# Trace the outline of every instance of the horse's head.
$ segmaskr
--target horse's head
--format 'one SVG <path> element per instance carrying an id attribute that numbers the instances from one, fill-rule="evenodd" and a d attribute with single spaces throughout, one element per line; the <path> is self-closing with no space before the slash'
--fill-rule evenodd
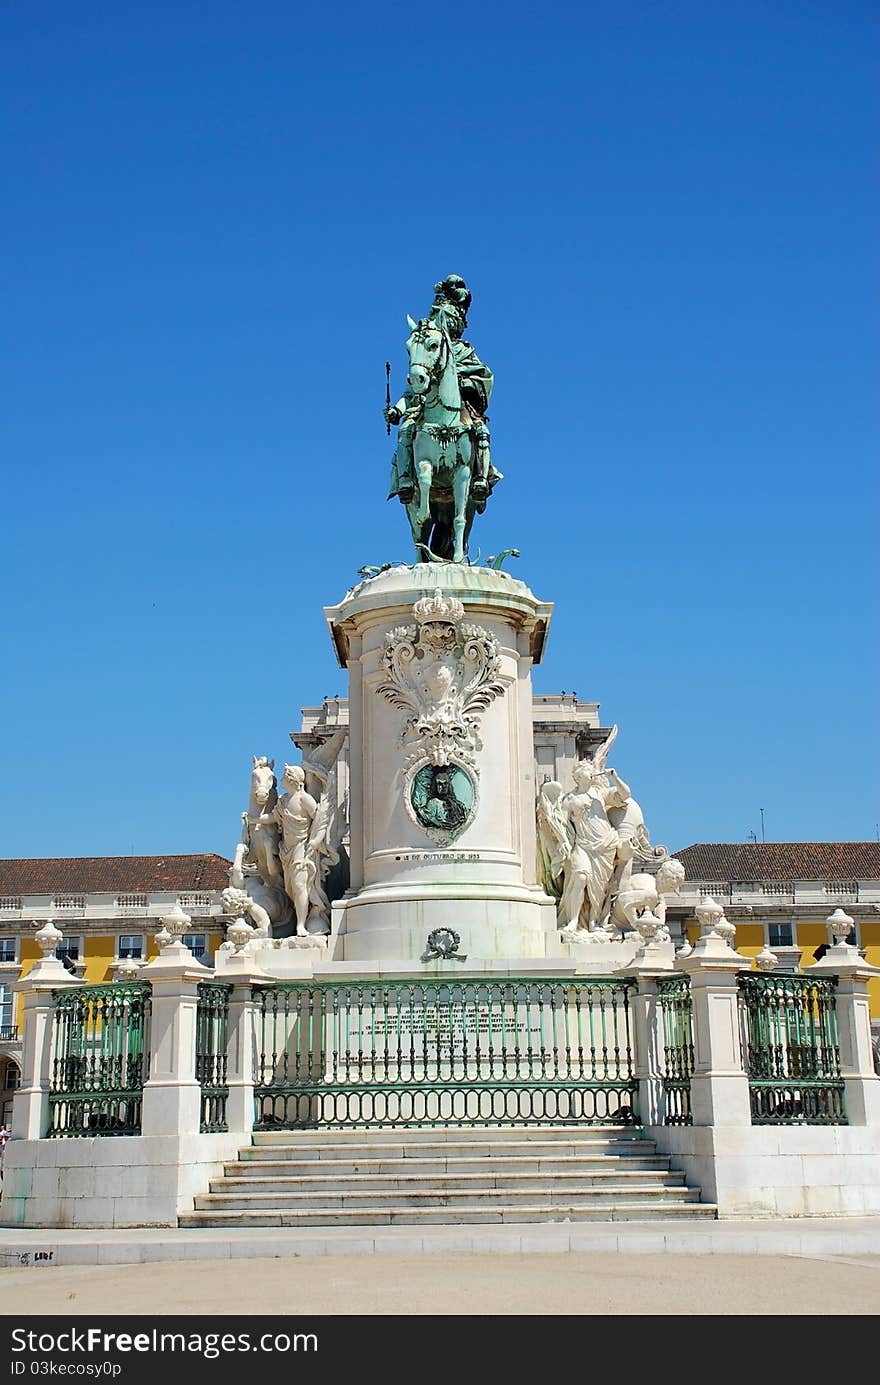
<path id="1" fill-rule="evenodd" d="M 253 766 L 251 782 L 253 796 L 257 804 L 264 805 L 268 803 L 277 783 L 274 771 L 274 759 L 270 760 L 264 756 L 258 757 L 254 756 L 253 761 Z"/>
<path id="2" fill-rule="evenodd" d="M 437 381 L 445 367 L 448 357 L 448 338 L 443 329 L 426 320 L 416 323 L 408 316 L 411 333 L 406 344 L 409 359 L 408 384 L 415 395 L 426 393 L 433 382 Z"/>

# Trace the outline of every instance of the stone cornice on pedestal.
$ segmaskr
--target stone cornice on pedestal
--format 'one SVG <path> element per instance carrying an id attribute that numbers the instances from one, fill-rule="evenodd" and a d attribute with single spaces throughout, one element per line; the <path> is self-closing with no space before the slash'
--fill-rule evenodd
<path id="1" fill-rule="evenodd" d="M 668 975 L 678 970 L 678 961 L 670 944 L 664 943 L 653 946 L 649 943 L 633 960 L 626 970 L 646 979 Z"/>
<path id="2" fill-rule="evenodd" d="M 43 992 L 76 986 L 84 987 L 86 983 L 79 977 L 71 975 L 57 958 L 53 957 L 41 958 L 26 974 L 10 984 L 10 989 L 17 993 L 27 993 L 28 991 Z"/>
<path id="3" fill-rule="evenodd" d="M 234 984 L 243 984 L 261 982 L 271 982 L 277 979 L 253 961 L 253 957 L 240 953 L 228 954 L 228 959 L 217 974 L 217 980 Z"/>
<path id="4" fill-rule="evenodd" d="M 751 959 L 738 953 L 723 939 L 717 936 L 705 935 L 698 939 L 690 953 L 686 957 L 677 956 L 678 967 L 688 973 L 706 970 L 737 972 L 751 968 Z"/>
<path id="5" fill-rule="evenodd" d="M 839 943 L 829 948 L 820 960 L 802 969 L 805 975 L 814 973 L 825 974 L 830 973 L 848 978 L 869 980 L 880 975 L 880 969 L 868 963 L 861 955 L 856 947 L 845 943 Z"/>
<path id="6" fill-rule="evenodd" d="M 325 608 L 325 614 L 340 666 L 347 667 L 351 634 L 360 634 L 377 620 L 386 623 L 399 608 L 401 621 L 411 618 L 413 602 L 421 597 L 433 597 L 440 594 L 457 598 L 464 604 L 469 619 L 478 614 L 489 615 L 499 610 L 529 635 L 530 653 L 534 664 L 540 663 L 553 609 L 552 603 L 539 601 L 526 584 L 502 570 L 457 564 L 431 563 L 393 567 L 358 584 L 348 592 L 338 605 Z"/>
<path id="7" fill-rule="evenodd" d="M 173 943 L 163 948 L 158 956 L 141 967 L 139 977 L 147 981 L 180 979 L 203 981 L 213 976 L 213 970 L 207 967 L 195 958 L 189 948 L 179 943 Z"/>

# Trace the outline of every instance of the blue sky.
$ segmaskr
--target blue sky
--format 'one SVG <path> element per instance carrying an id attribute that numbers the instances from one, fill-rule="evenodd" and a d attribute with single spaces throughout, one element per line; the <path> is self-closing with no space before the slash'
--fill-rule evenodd
<path id="1" fill-rule="evenodd" d="M 744 840 L 765 821 L 766 840 L 869 839 L 877 835 L 877 170 L 878 12 L 870 3 L 446 5 L 422 22 L 414 5 L 308 7 L 265 0 L 106 5 L 10 0 L 0 5 L 4 307 L 0 351 L 5 651 L 0 689 L 0 827 L 4 856 L 233 851 L 253 752 L 285 758 L 301 707 L 346 690 L 322 618 L 366 563 L 411 559 L 402 510 L 385 499 L 390 450 L 381 416 L 386 356 L 402 385 L 406 312 L 425 313 L 436 278 L 460 272 L 475 293 L 468 335 L 497 376 L 491 411 L 494 458 L 505 476 L 473 538 L 484 554 L 517 545 L 515 573 L 557 608 L 535 691 L 575 690 L 621 726 L 614 761 L 642 804 L 655 841 Z"/>

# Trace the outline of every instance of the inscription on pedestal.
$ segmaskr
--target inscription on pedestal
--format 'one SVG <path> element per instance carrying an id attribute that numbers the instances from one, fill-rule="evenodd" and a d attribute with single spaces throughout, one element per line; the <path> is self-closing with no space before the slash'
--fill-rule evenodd
<path id="1" fill-rule="evenodd" d="M 474 852 L 410 852 L 395 856 L 395 862 L 478 862 L 481 858 L 480 853 Z"/>

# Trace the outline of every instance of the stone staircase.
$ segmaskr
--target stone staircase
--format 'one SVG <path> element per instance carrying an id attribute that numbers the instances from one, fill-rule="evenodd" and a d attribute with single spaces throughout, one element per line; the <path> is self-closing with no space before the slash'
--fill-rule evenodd
<path id="1" fill-rule="evenodd" d="M 716 1206 L 700 1202 L 700 1190 L 691 1188 L 639 1128 L 537 1126 L 504 1128 L 436 1128 L 316 1130 L 254 1133 L 253 1140 L 210 1186 L 210 1192 L 195 1198 L 195 1211 L 179 1216 L 180 1227 L 350 1226 L 650 1220 L 716 1216 Z"/>

